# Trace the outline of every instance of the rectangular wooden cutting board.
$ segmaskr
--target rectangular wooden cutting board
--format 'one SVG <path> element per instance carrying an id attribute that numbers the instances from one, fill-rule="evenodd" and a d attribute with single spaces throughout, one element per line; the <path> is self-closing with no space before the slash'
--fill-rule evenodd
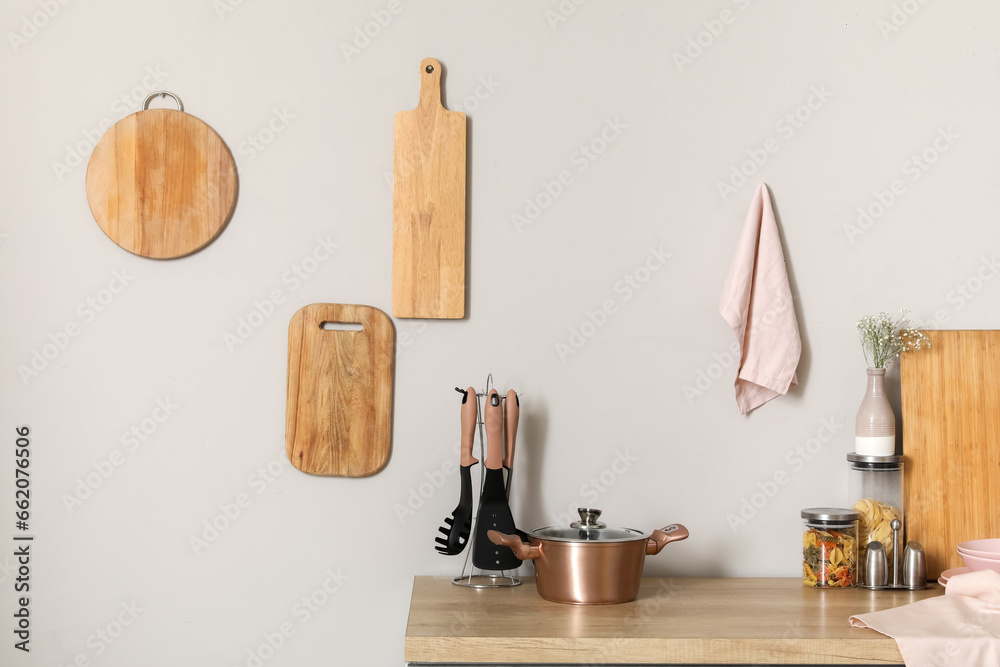
<path id="1" fill-rule="evenodd" d="M 932 347 L 902 354 L 900 363 L 902 410 L 906 528 L 907 540 L 918 540 L 926 550 L 929 578 L 936 579 L 944 569 L 964 566 L 956 551 L 957 544 L 967 540 L 1000 537 L 1000 331 L 990 330 L 925 330 Z"/>
<path id="2" fill-rule="evenodd" d="M 379 309 L 364 305 L 310 304 L 295 313 L 289 327 L 288 376 L 286 416 L 286 452 L 291 463 L 301 471 L 318 475 L 361 477 L 371 475 L 383 468 L 389 458 L 392 414 L 394 331 L 391 319 Z M 325 323 L 338 328 L 324 328 Z"/>
<path id="3" fill-rule="evenodd" d="M 393 224 L 393 316 L 404 318 L 464 318 L 465 293 L 466 199 L 466 117 L 464 113 L 445 110 L 441 102 L 441 64 L 433 58 L 426 58 L 421 62 L 419 104 L 414 110 L 396 112 L 394 122 Z"/>

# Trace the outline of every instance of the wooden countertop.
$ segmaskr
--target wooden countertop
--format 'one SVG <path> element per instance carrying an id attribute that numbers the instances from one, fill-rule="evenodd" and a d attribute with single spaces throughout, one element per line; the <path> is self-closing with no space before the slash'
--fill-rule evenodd
<path id="1" fill-rule="evenodd" d="M 579 606 L 548 602 L 538 597 L 533 577 L 522 577 L 522 586 L 500 589 L 472 589 L 452 584 L 450 577 L 415 577 L 405 640 L 405 661 L 420 663 L 564 663 L 697 664 L 903 664 L 894 640 L 872 630 L 851 627 L 848 621 L 850 615 L 895 607 L 944 593 L 941 585 L 933 584 L 925 591 L 816 590 L 803 586 L 799 578 L 644 578 L 637 601 L 621 605 Z"/>

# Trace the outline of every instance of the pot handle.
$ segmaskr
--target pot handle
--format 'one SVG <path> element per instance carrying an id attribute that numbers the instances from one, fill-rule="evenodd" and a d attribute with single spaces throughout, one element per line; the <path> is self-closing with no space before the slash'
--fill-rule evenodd
<path id="1" fill-rule="evenodd" d="M 487 533 L 488 538 L 495 544 L 509 547 L 518 559 L 523 560 L 531 560 L 538 559 L 541 555 L 541 551 L 539 546 L 526 544 L 517 536 L 509 535 L 501 533 L 495 530 L 489 530 Z"/>
<path id="2" fill-rule="evenodd" d="M 668 543 L 685 539 L 690 536 L 687 528 L 680 524 L 671 524 L 660 530 L 654 530 L 651 537 L 647 539 L 645 554 L 650 555 L 654 555 L 659 553 Z"/>

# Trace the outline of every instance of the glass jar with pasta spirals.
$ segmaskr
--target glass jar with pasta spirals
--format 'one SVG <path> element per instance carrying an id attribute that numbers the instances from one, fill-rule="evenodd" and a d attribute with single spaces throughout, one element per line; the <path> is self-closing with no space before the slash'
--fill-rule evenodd
<path id="1" fill-rule="evenodd" d="M 904 457 L 899 455 L 885 456 L 870 456 L 853 453 L 846 455 L 850 465 L 848 484 L 848 498 L 850 506 L 859 513 L 859 560 L 864 563 L 869 542 L 877 541 L 883 544 L 886 553 L 890 583 L 896 579 L 894 567 L 896 546 L 891 525 L 894 519 L 900 520 L 899 547 L 906 545 L 903 489 Z M 870 582 L 858 581 L 864 585 Z"/>
<path id="2" fill-rule="evenodd" d="M 847 588 L 856 586 L 858 567 L 858 513 L 854 510 L 838 508 L 811 508 L 800 511 L 805 524 L 805 531 L 803 535 L 803 585 L 819 588 Z"/>

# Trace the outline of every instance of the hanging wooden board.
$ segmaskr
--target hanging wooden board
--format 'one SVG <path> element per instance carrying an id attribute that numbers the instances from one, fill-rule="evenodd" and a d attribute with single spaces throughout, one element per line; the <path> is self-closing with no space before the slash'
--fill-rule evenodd
<path id="1" fill-rule="evenodd" d="M 160 108 L 148 109 L 149 100 L 159 92 L 146 98 L 144 109 L 117 122 L 99 140 L 90 158 L 86 179 L 87 198 L 94 217 L 105 234 L 119 246 L 134 254 L 154 259 L 170 259 L 190 254 L 206 246 L 222 231 L 234 209 L 237 191 L 237 174 L 234 160 L 227 146 L 212 128 L 196 117 L 183 111 L 179 99 L 167 92 L 177 101 L 178 110 Z"/>
<path id="2" fill-rule="evenodd" d="M 920 542 L 926 550 L 929 579 L 936 579 L 944 569 L 964 566 L 956 551 L 957 544 L 968 540 L 1000 537 L 1000 368 L 1000 330 L 927 330 L 932 347 L 902 354 L 900 364 L 903 436 L 906 538 Z"/>
<path id="3" fill-rule="evenodd" d="M 393 387 L 394 329 L 391 319 L 379 309 L 363 305 L 313 304 L 301 308 L 292 318 L 289 328 L 288 374 L 286 417 L 286 452 L 291 463 L 303 472 L 319 475 L 361 477 L 374 474 L 384 467 L 389 458 Z"/>
<path id="4" fill-rule="evenodd" d="M 394 122 L 393 246 L 393 316 L 407 318 L 464 318 L 465 293 L 466 197 L 466 117 L 464 113 L 445 110 L 441 102 L 441 64 L 432 57 L 421 61 L 419 104 L 414 110 L 396 112 Z"/>

